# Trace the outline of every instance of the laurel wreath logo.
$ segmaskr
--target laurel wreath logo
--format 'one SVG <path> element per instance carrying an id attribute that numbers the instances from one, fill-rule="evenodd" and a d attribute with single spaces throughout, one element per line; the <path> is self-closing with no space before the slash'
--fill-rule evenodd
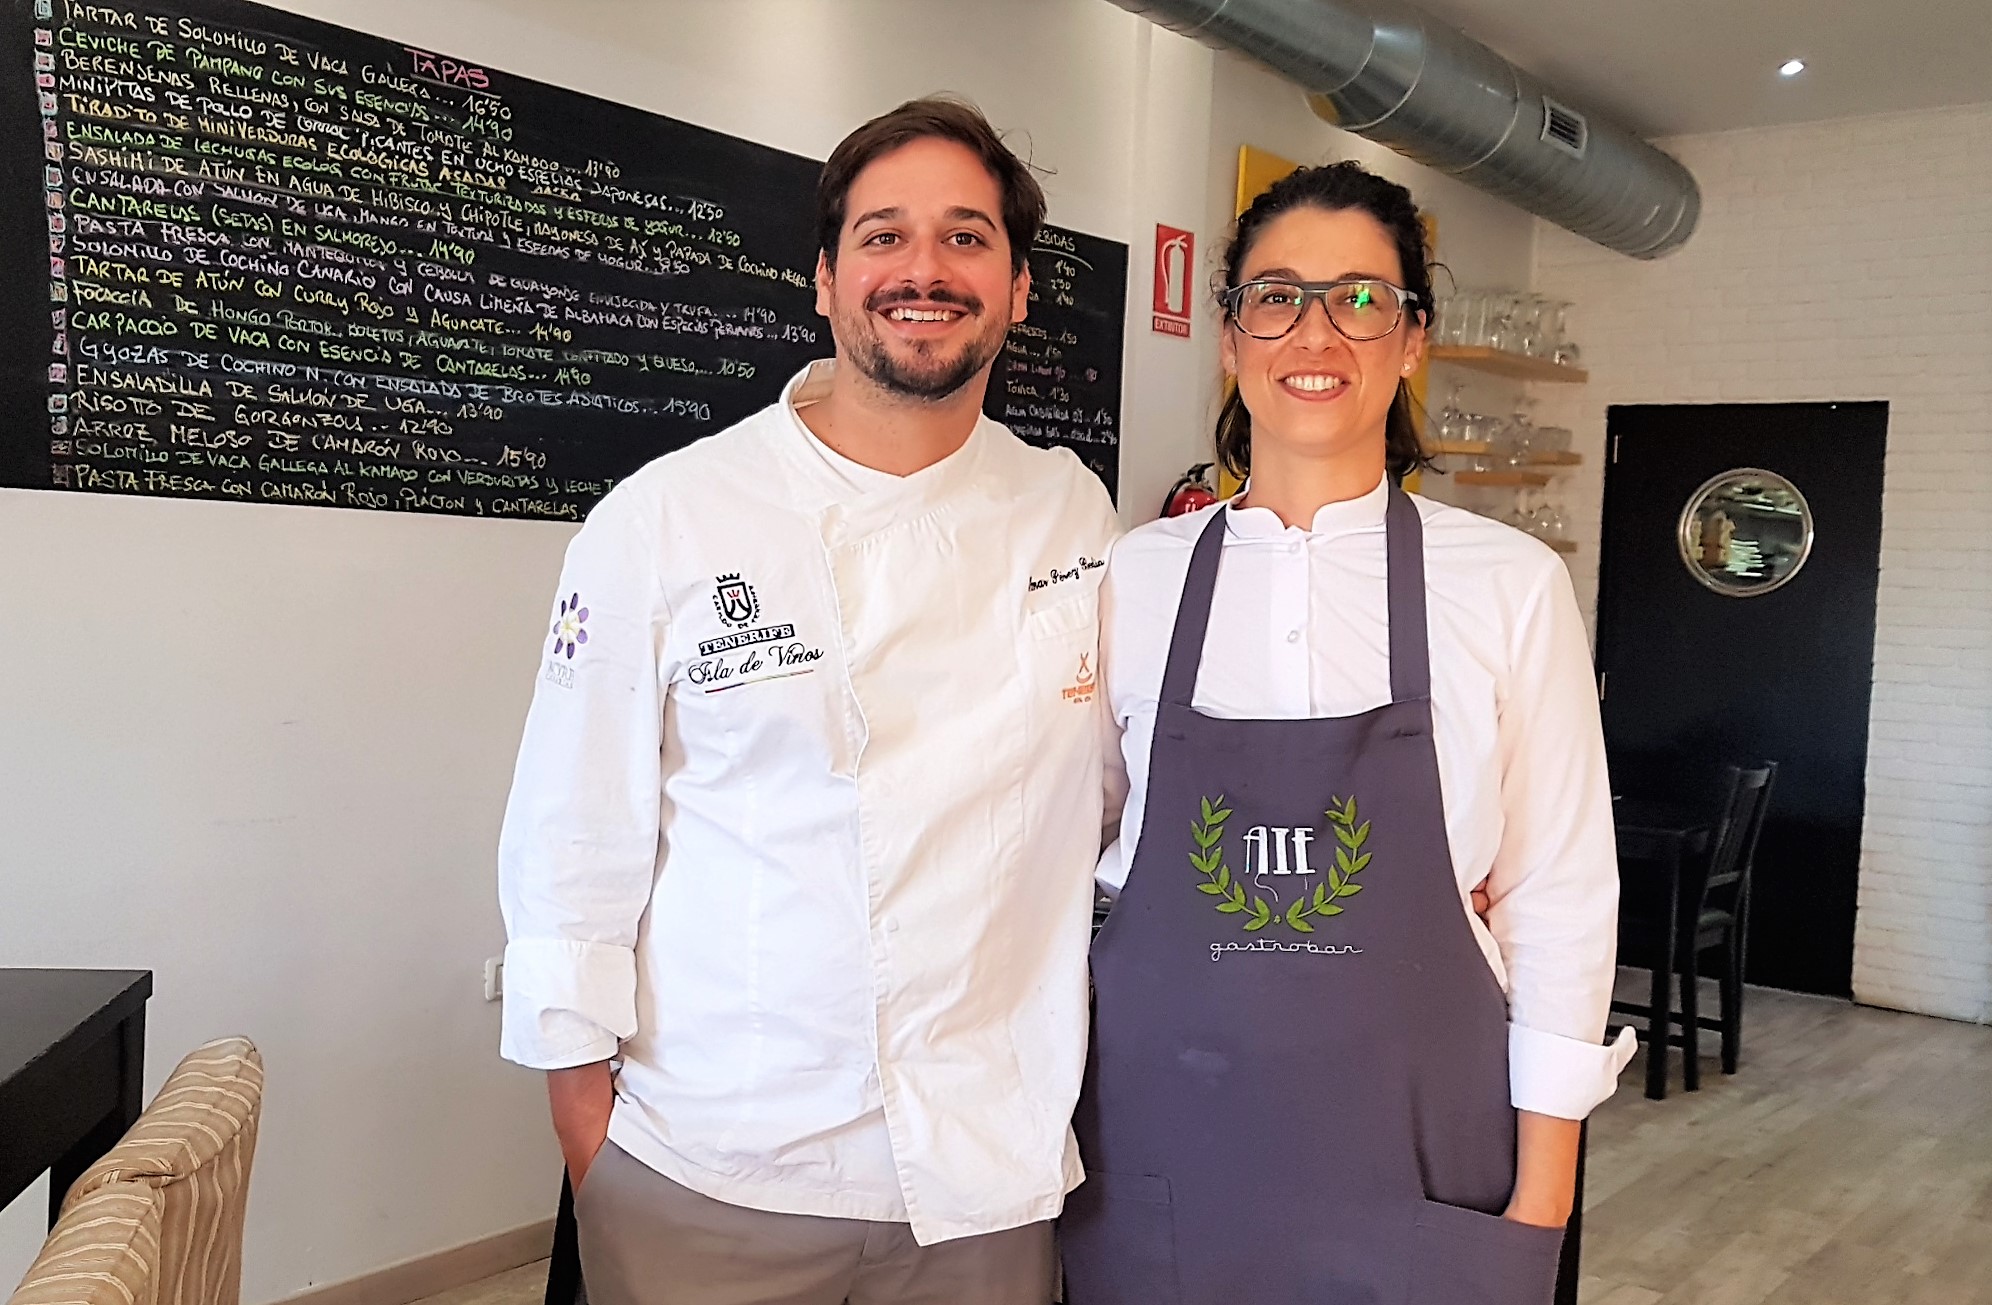
<path id="1" fill-rule="evenodd" d="M 1245 916 L 1242 925 L 1245 932 L 1256 932 L 1276 922 L 1302 933 L 1314 933 L 1316 925 L 1310 921 L 1341 915 L 1346 908 L 1338 903 L 1363 891 L 1356 878 L 1371 862 L 1373 854 L 1362 850 L 1370 835 L 1370 822 L 1360 820 L 1355 798 L 1333 798 L 1325 814 L 1338 840 L 1335 863 L 1327 869 L 1327 879 L 1279 913 L 1256 893 L 1249 892 L 1233 875 L 1225 860 L 1222 842 L 1224 824 L 1233 814 L 1221 795 L 1216 799 L 1201 798 L 1201 819 L 1191 822 L 1196 849 L 1189 854 L 1190 864 L 1205 878 L 1195 886 L 1203 894 L 1224 899 L 1214 905 L 1219 913 Z"/>

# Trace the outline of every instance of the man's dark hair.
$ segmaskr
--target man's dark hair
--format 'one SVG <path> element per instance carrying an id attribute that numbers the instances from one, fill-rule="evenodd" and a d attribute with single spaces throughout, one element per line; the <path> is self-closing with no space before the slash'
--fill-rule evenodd
<path id="1" fill-rule="evenodd" d="M 905 145 L 928 137 L 959 143 L 977 156 L 995 179 L 1002 196 L 1001 218 L 1010 246 L 1013 275 L 1023 270 L 1045 216 L 1045 195 L 1028 165 L 1009 149 L 979 109 L 965 101 L 940 95 L 909 101 L 857 128 L 836 147 L 821 172 L 816 196 L 820 249 L 834 271 L 851 185 L 871 162 Z"/>

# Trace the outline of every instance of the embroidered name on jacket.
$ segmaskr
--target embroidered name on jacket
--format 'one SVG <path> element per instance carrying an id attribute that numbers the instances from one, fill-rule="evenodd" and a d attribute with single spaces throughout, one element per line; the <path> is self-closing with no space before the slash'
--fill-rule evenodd
<path id="1" fill-rule="evenodd" d="M 1029 577 L 1028 582 L 1028 592 L 1036 592 L 1058 584 L 1062 584 L 1077 579 L 1086 572 L 1103 568 L 1107 563 L 1081 555 L 1071 568 L 1052 567 L 1045 577 Z"/>

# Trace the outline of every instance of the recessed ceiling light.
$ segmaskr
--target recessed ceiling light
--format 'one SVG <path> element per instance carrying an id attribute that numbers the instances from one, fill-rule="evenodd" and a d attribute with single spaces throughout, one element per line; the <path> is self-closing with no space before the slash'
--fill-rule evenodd
<path id="1" fill-rule="evenodd" d="M 1782 64 L 1778 70 L 1780 75 L 1787 78 L 1795 76 L 1803 71 L 1807 65 L 1800 59 L 1791 59 Z"/>

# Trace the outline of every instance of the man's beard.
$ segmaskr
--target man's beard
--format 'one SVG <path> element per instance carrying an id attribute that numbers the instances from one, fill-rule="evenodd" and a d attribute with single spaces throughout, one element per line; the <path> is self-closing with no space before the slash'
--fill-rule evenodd
<path id="1" fill-rule="evenodd" d="M 995 320 L 981 334 L 968 340 L 953 358 L 938 355 L 930 343 L 914 343 L 912 358 L 897 357 L 890 351 L 870 317 L 873 312 L 882 313 L 898 302 L 921 302 L 943 304 L 963 309 L 972 319 L 982 316 L 984 305 L 979 298 L 938 289 L 923 295 L 910 286 L 873 292 L 857 315 L 838 314 L 833 320 L 834 333 L 857 369 L 868 379 L 891 394 L 922 402 L 937 402 L 951 397 L 999 356 L 1008 327 L 1006 322 Z"/>

